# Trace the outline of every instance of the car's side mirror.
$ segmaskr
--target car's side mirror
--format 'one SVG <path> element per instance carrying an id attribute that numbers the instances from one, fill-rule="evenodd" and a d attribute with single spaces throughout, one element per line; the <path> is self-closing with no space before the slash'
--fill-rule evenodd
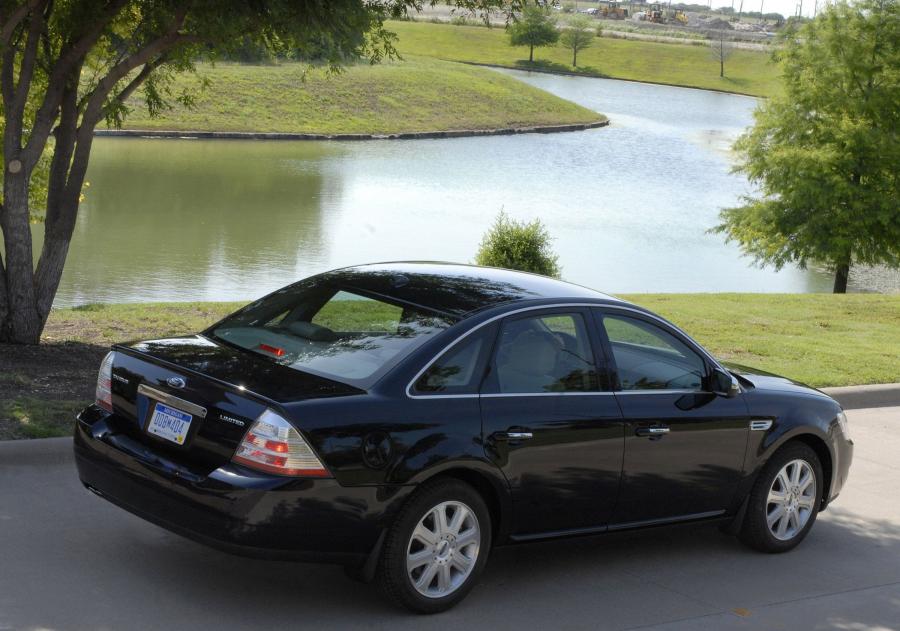
<path id="1" fill-rule="evenodd" d="M 738 380 L 731 374 L 716 367 L 713 371 L 710 378 L 711 389 L 714 394 L 728 398 L 732 398 L 741 392 Z"/>

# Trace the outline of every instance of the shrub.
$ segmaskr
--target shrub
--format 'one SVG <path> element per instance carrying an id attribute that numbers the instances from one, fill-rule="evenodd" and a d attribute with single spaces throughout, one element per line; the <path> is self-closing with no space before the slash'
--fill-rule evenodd
<path id="1" fill-rule="evenodd" d="M 493 225 L 485 234 L 479 247 L 475 260 L 478 265 L 497 267 L 535 273 L 558 278 L 561 270 L 558 264 L 558 256 L 552 251 L 550 234 L 539 218 L 530 222 L 518 221 L 510 217 L 502 210 L 498 215 Z"/>

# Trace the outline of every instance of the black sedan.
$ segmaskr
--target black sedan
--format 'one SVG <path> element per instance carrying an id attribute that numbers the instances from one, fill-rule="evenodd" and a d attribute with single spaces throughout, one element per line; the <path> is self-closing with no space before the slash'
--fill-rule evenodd
<path id="1" fill-rule="evenodd" d="M 782 553 L 798 545 L 845 483 L 854 450 L 841 406 L 821 392 L 780 377 L 719 362 L 677 327 L 642 308 L 586 288 L 531 274 L 451 264 L 391 263 L 341 269 L 300 281 L 246 306 L 200 334 L 114 346 L 101 365 L 95 403 L 78 415 L 74 442 L 79 476 L 88 489 L 129 511 L 184 536 L 237 553 L 342 563 L 357 578 L 375 579 L 387 597 L 417 612 L 440 612 L 461 600 L 476 582 L 494 545 L 701 520 L 721 520 L 724 528 L 757 550 Z"/>

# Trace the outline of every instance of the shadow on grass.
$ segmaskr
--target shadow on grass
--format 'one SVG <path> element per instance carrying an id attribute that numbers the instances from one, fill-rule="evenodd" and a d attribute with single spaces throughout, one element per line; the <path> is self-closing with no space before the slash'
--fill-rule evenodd
<path id="1" fill-rule="evenodd" d="M 538 60 L 531 62 L 527 60 L 518 60 L 514 62 L 516 69 L 537 71 L 550 73 L 587 76 L 591 77 L 608 78 L 608 76 L 603 73 L 598 69 L 592 66 L 582 66 L 574 67 L 570 65 L 544 60 Z"/>
<path id="2" fill-rule="evenodd" d="M 74 413 L 93 399 L 98 367 L 104 355 L 108 350 L 108 346 L 71 342 L 45 343 L 35 346 L 0 345 L 0 440 L 28 438 L 41 438 L 71 435 Z"/>

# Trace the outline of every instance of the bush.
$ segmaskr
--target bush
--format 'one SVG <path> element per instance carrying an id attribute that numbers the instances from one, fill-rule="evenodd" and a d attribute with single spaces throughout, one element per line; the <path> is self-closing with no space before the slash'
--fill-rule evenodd
<path id="1" fill-rule="evenodd" d="M 551 243 L 552 238 L 544 225 L 539 219 L 527 222 L 512 219 L 502 210 L 498 215 L 493 225 L 484 236 L 474 261 L 479 265 L 489 266 L 530 272 L 558 278 L 561 272 L 558 262 L 558 256 L 552 252 Z"/>

